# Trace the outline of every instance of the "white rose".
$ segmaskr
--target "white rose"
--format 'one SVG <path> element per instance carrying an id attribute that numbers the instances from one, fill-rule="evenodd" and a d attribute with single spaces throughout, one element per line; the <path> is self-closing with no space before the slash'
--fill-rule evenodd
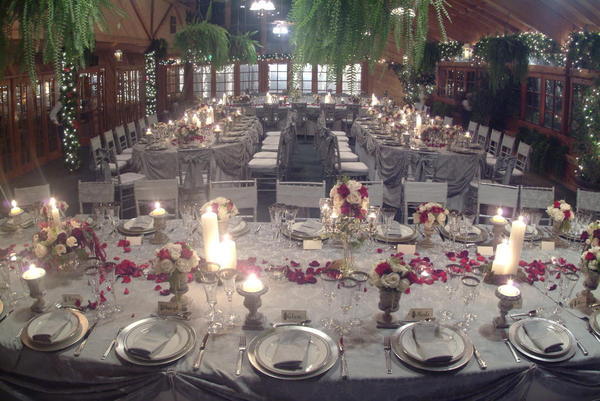
<path id="1" fill-rule="evenodd" d="M 407 279 L 402 279 L 399 284 L 398 289 L 401 292 L 403 292 L 410 287 L 410 281 Z"/>
<path id="2" fill-rule="evenodd" d="M 362 183 L 359 182 L 354 180 L 349 180 L 351 181 L 348 181 L 347 185 L 351 192 L 358 192 L 362 187 Z"/>
<path id="3" fill-rule="evenodd" d="M 181 251 L 182 249 L 180 244 L 169 244 L 165 247 L 169 252 L 173 260 L 178 260 L 181 256 Z"/>
<path id="4" fill-rule="evenodd" d="M 384 275 L 381 277 L 381 281 L 384 286 L 390 288 L 396 288 L 399 284 L 401 279 L 399 274 L 397 273 L 391 273 Z"/>
<path id="5" fill-rule="evenodd" d="M 186 272 L 190 272 L 193 266 L 190 262 L 190 260 L 184 259 L 183 258 L 178 260 L 177 259 L 176 266 L 178 271 L 188 273 Z"/>
<path id="6" fill-rule="evenodd" d="M 72 248 L 73 247 L 77 246 L 78 243 L 76 238 L 72 236 L 71 236 L 67 238 L 66 243 L 67 246 Z"/>
<path id="7" fill-rule="evenodd" d="M 562 211 L 571 210 L 571 206 L 567 203 L 561 203 L 560 206 L 560 210 Z"/>
<path id="8" fill-rule="evenodd" d="M 429 213 L 428 216 L 428 222 L 429 224 L 433 224 L 435 221 L 435 215 L 433 213 Z"/>
<path id="9" fill-rule="evenodd" d="M 158 262 L 158 271 L 164 273 L 169 273 L 169 274 L 173 271 L 175 266 L 170 260 L 166 259 L 165 259 Z"/>
<path id="10" fill-rule="evenodd" d="M 443 225 L 446 219 L 446 215 L 444 214 L 439 214 L 437 217 L 437 222 L 439 225 Z"/>
<path id="11" fill-rule="evenodd" d="M 351 192 L 347 198 L 346 199 L 349 203 L 354 204 L 360 204 L 361 202 L 361 198 L 359 193 L 357 192 Z"/>
<path id="12" fill-rule="evenodd" d="M 564 215 L 563 213 L 559 211 L 555 211 L 554 216 L 552 216 L 553 220 L 557 222 L 562 222 L 564 219 Z"/>
<path id="13" fill-rule="evenodd" d="M 39 241 L 39 236 L 38 234 L 34 234 L 33 238 L 33 242 L 36 243 Z"/>
<path id="14" fill-rule="evenodd" d="M 61 244 L 57 244 L 54 249 L 56 254 L 56 255 L 60 256 L 64 254 L 66 254 L 67 250 L 65 245 Z"/>
<path id="15" fill-rule="evenodd" d="M 46 246 L 43 245 L 39 243 L 35 245 L 34 249 L 34 253 L 37 258 L 43 258 L 47 255 L 48 251 L 46 247 Z"/>

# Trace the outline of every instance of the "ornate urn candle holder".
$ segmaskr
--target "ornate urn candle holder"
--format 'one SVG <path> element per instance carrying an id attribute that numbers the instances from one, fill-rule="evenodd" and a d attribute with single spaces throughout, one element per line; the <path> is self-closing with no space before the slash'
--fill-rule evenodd
<path id="1" fill-rule="evenodd" d="M 509 280 L 507 284 L 499 286 L 494 293 L 499 300 L 498 306 L 500 311 L 500 315 L 493 320 L 493 324 L 495 328 L 503 329 L 509 326 L 506 320 L 506 316 L 509 311 L 514 307 L 515 302 L 517 302 L 521 299 L 521 295 L 520 291 L 517 287 L 513 286 L 512 280 Z"/>
<path id="2" fill-rule="evenodd" d="M 262 304 L 260 297 L 268 292 L 268 287 L 264 285 L 256 275 L 252 273 L 245 282 L 237 287 L 237 293 L 244 297 L 243 305 L 247 308 L 249 312 L 246 317 L 242 328 L 245 330 L 263 330 L 265 326 L 265 318 L 258 310 Z"/>
<path id="3" fill-rule="evenodd" d="M 48 305 L 44 297 L 46 293 L 45 286 L 45 280 L 46 270 L 39 268 L 32 264 L 29 269 L 24 272 L 22 276 L 28 286 L 31 298 L 36 300 L 31 307 L 32 312 L 43 313 L 47 309 Z"/>
<path id="4" fill-rule="evenodd" d="M 151 244 L 156 245 L 162 245 L 166 244 L 169 240 L 168 235 L 164 233 L 166 226 L 167 214 L 165 209 L 160 206 L 160 202 L 155 202 L 155 209 L 148 214 L 154 219 L 154 225 L 155 233 L 153 237 L 150 241 Z"/>

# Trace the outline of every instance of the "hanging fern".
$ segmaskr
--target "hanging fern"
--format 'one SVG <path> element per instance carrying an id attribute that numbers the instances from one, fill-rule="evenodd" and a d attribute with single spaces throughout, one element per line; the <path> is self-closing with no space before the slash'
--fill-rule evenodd
<path id="1" fill-rule="evenodd" d="M 85 52 L 95 48 L 95 28 L 105 29 L 104 9 L 119 13 L 110 0 L 3 0 L 1 8 L 0 22 L 3 28 L 0 32 L 0 76 L 14 56 L 11 51 L 10 44 L 11 34 L 10 30 L 14 23 L 19 23 L 19 31 L 18 50 L 22 55 L 25 68 L 32 81 L 36 81 L 35 56 L 38 51 L 43 51 L 43 61 L 52 63 L 56 71 L 56 75 L 60 81 L 61 60 L 64 52 L 68 57 L 83 65 Z"/>
<path id="2" fill-rule="evenodd" d="M 229 40 L 230 45 L 229 52 L 229 57 L 231 61 L 237 61 L 249 64 L 255 64 L 257 61 L 257 48 L 261 46 L 258 41 L 251 38 L 257 34 L 257 32 L 247 32 L 247 33 L 236 35 L 230 35 Z"/>
<path id="3" fill-rule="evenodd" d="M 186 61 L 198 63 L 211 63 L 218 69 L 229 63 L 229 39 L 227 30 L 219 26 L 205 21 L 189 24 L 176 34 L 174 44 L 181 52 Z"/>

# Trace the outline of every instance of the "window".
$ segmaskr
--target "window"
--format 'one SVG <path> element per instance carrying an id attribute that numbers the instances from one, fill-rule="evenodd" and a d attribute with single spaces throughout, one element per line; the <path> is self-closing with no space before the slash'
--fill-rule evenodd
<path id="1" fill-rule="evenodd" d="M 241 64 L 240 67 L 240 92 L 243 93 L 249 92 L 247 93 L 253 94 L 258 93 L 258 86 L 259 80 L 258 65 Z"/>
<path id="2" fill-rule="evenodd" d="M 453 98 L 454 96 L 455 82 L 455 71 L 453 70 L 448 70 L 447 72 L 447 76 L 445 88 L 445 96 L 449 98 Z"/>
<path id="3" fill-rule="evenodd" d="M 336 81 L 335 77 L 333 73 L 328 71 L 328 65 L 318 65 L 317 76 L 317 89 L 318 93 L 324 93 L 330 91 L 334 93 L 336 92 Z"/>
<path id="4" fill-rule="evenodd" d="M 461 70 L 457 70 L 456 72 L 455 70 L 455 88 L 454 97 L 460 99 L 462 96 L 463 91 L 464 93 L 465 72 Z"/>
<path id="5" fill-rule="evenodd" d="M 276 93 L 280 93 L 287 90 L 287 86 L 288 64 L 269 64 L 269 91 Z"/>
<path id="6" fill-rule="evenodd" d="M 177 31 L 177 20 L 176 16 L 171 16 L 170 19 L 170 32 L 171 34 L 175 34 Z"/>
<path id="7" fill-rule="evenodd" d="M 540 116 L 540 84 L 541 78 L 529 77 L 527 80 L 526 105 L 525 114 L 525 120 L 535 124 L 539 124 Z"/>
<path id="8" fill-rule="evenodd" d="M 361 93 L 361 76 L 362 68 L 361 64 L 355 64 L 352 66 L 347 66 L 344 70 L 342 77 L 342 92 L 346 94 L 357 95 Z"/>
<path id="9" fill-rule="evenodd" d="M 562 119 L 562 108 L 563 86 L 563 82 L 556 80 L 545 80 L 545 101 L 544 124 L 545 127 L 560 131 Z"/>
<path id="10" fill-rule="evenodd" d="M 476 71 L 467 71 L 466 78 L 466 89 L 467 93 L 473 93 L 476 89 L 478 85 L 477 75 Z"/>
<path id="11" fill-rule="evenodd" d="M 209 65 L 195 65 L 193 75 L 193 91 L 194 97 L 199 99 L 204 98 L 211 98 L 211 81 L 212 83 L 211 66 Z"/>
<path id="12" fill-rule="evenodd" d="M 222 97 L 223 94 L 230 95 L 234 95 L 234 66 L 232 65 L 225 66 L 216 72 L 216 97 Z"/>
<path id="13" fill-rule="evenodd" d="M 300 89 L 301 93 L 312 93 L 312 77 L 313 69 L 312 65 L 307 64 L 302 67 L 297 65 L 296 80 L 296 86 Z"/>

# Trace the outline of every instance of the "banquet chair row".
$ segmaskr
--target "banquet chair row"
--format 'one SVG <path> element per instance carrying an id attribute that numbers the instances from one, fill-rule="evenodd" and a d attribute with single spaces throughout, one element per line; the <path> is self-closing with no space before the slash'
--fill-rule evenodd
<path id="1" fill-rule="evenodd" d="M 51 192 L 49 184 L 40 185 L 27 187 L 15 188 L 14 191 L 14 198 L 18 203 L 19 206 L 25 208 L 37 205 L 44 201 L 48 200 L 51 196 Z"/>
<path id="2" fill-rule="evenodd" d="M 369 173 L 369 168 L 365 163 L 358 161 L 358 156 L 349 150 L 349 147 L 345 146 L 343 142 L 340 142 L 340 136 L 333 134 L 333 132 L 325 128 L 319 132 L 320 141 L 320 145 L 325 152 L 321 154 L 321 159 L 323 164 L 325 177 L 331 178 L 341 176 L 345 176 L 366 181 Z"/>

